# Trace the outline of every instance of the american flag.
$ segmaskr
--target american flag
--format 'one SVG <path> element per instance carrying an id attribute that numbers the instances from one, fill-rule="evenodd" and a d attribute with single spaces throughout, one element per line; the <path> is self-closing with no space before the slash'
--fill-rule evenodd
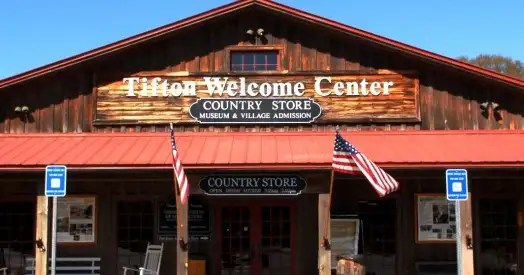
<path id="1" fill-rule="evenodd" d="M 366 157 L 363 153 L 358 151 L 355 147 L 343 138 L 337 130 L 335 140 L 332 166 L 334 171 L 354 175 L 363 174 L 367 179 L 378 194 L 381 197 L 397 190 L 399 186 L 397 181 L 373 162 Z"/>
<path id="2" fill-rule="evenodd" d="M 187 201 L 189 192 L 189 184 L 182 165 L 180 159 L 178 152 L 176 148 L 174 133 L 173 125 L 171 123 L 171 143 L 172 147 L 173 167 L 174 171 L 178 184 L 177 190 L 180 197 L 181 203 L 183 204 Z"/>

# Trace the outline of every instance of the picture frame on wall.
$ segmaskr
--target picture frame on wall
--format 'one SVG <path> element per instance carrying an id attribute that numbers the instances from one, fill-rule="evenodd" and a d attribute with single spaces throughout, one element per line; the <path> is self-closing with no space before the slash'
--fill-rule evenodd
<path id="1" fill-rule="evenodd" d="M 456 221 L 455 202 L 446 200 L 446 194 L 434 193 L 422 193 L 420 194 L 415 194 L 415 237 L 416 243 L 454 243 L 456 240 Z"/>
<path id="2" fill-rule="evenodd" d="M 57 201 L 57 232 L 56 232 L 57 244 L 84 244 L 88 245 L 92 244 L 96 244 L 97 236 L 97 199 L 95 195 L 66 195 L 68 196 L 58 198 Z"/>

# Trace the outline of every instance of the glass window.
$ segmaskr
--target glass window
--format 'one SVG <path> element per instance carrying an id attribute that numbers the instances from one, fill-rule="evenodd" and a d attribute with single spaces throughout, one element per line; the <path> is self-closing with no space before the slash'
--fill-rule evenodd
<path id="1" fill-rule="evenodd" d="M 481 274 L 491 274 L 510 275 L 517 274 L 517 232 L 518 228 L 517 223 L 517 202 L 513 200 L 503 199 L 484 199 L 480 201 L 480 229 L 481 257 L 480 255 Z"/>
<path id="2" fill-rule="evenodd" d="M 23 273 L 25 261 L 28 257 L 33 257 L 34 251 L 34 223 L 36 212 L 35 202 L 2 202 L 0 205 L 0 268 L 6 266 L 8 267 L 10 271 Z"/>
<path id="3" fill-rule="evenodd" d="M 380 274 L 382 275 L 395 274 L 396 240 L 396 202 L 393 198 L 386 200 L 382 200 L 363 202 L 359 202 L 358 207 L 358 214 L 362 222 L 361 229 L 362 230 L 359 243 L 359 251 L 363 254 L 361 259 L 366 267 L 366 274 Z"/>
<path id="4" fill-rule="evenodd" d="M 274 71 L 278 69 L 278 51 L 271 50 L 269 51 L 231 51 L 231 58 L 230 63 L 231 71 L 241 72 L 260 71 Z"/>
<path id="5" fill-rule="evenodd" d="M 148 241 L 149 242 L 153 243 L 154 233 L 154 218 L 153 203 L 150 201 L 132 201 L 128 202 L 119 202 L 117 210 L 118 222 L 117 229 L 119 265 L 129 267 L 142 264 L 144 259 Z"/>

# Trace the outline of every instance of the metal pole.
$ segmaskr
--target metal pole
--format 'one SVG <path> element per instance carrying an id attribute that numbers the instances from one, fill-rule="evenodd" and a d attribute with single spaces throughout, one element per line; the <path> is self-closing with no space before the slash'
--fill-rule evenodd
<path id="1" fill-rule="evenodd" d="M 52 224 L 52 233 L 51 254 L 52 252 L 51 261 L 51 275 L 55 275 L 56 273 L 56 235 L 57 227 L 56 229 L 57 223 L 57 198 L 55 195 L 53 198 Z"/>
<path id="2" fill-rule="evenodd" d="M 460 201 L 456 199 L 455 204 L 455 210 L 456 220 L 455 224 L 456 230 L 456 239 L 457 259 L 457 275 L 462 275 L 462 251 L 461 239 L 462 241 L 461 234 L 461 226 L 460 205 Z"/>

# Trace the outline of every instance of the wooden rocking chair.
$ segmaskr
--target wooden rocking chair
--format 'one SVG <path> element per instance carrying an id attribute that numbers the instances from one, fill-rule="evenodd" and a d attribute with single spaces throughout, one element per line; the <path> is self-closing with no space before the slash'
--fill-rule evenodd
<path id="1" fill-rule="evenodd" d="M 145 256 L 144 265 L 138 269 L 126 267 L 123 267 L 124 271 L 124 275 L 126 275 L 127 270 L 138 271 L 140 275 L 159 275 L 161 264 L 161 260 L 163 252 L 163 242 L 159 245 L 153 245 L 148 243 Z"/>

